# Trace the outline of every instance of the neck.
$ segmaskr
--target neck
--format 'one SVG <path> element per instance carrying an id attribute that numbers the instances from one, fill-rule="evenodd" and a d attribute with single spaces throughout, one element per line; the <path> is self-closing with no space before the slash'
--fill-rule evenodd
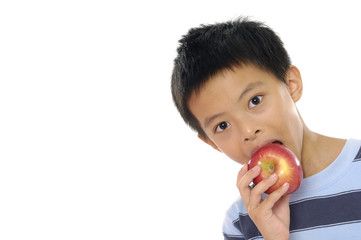
<path id="1" fill-rule="evenodd" d="M 301 164 L 303 169 L 304 179 L 318 173 L 327 167 L 335 160 L 342 150 L 346 141 L 345 139 L 340 139 L 328 137 L 311 131 L 304 125 L 303 144 L 302 151 Z"/>

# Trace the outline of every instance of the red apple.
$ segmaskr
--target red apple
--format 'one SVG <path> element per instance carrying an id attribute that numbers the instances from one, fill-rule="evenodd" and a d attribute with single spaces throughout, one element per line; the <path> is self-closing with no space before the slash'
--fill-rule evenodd
<path id="1" fill-rule="evenodd" d="M 255 178 L 254 178 L 253 182 L 256 186 L 260 181 L 269 177 L 274 173 L 278 174 L 278 179 L 276 183 L 268 189 L 265 193 L 270 194 L 281 186 L 285 183 L 289 183 L 289 188 L 286 194 L 290 194 L 296 191 L 299 187 L 303 178 L 303 174 L 301 165 L 295 154 L 290 150 L 284 146 L 276 143 L 266 145 L 253 154 L 250 161 L 248 165 L 248 169 L 251 169 L 257 165 L 261 167 L 261 171 L 259 175 Z"/>

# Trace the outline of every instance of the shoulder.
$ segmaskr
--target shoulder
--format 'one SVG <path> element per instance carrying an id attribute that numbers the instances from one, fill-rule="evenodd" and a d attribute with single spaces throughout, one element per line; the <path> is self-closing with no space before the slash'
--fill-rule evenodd
<path id="1" fill-rule="evenodd" d="M 226 213 L 223 225 L 223 233 L 226 239 L 253 239 L 257 239 L 262 237 L 256 226 L 251 219 L 248 214 L 241 198 L 239 196 L 229 208 Z"/>
<path id="2" fill-rule="evenodd" d="M 351 157 L 355 156 L 354 157 L 353 160 L 361 160 L 361 140 L 355 139 L 349 139 L 346 144 L 345 147 L 346 151 L 351 153 Z"/>
<path id="3" fill-rule="evenodd" d="M 243 236 L 237 223 L 238 222 L 240 217 L 239 216 L 243 214 L 247 214 L 247 213 L 242 200 L 239 196 L 228 209 L 226 212 L 225 217 L 223 222 L 223 226 L 222 230 L 224 235 L 229 237 L 232 236 Z"/>
<path id="4" fill-rule="evenodd" d="M 226 216 L 224 220 L 223 227 L 223 232 L 225 239 L 229 240 L 242 239 L 263 239 L 261 235 L 256 226 L 251 219 L 248 214 L 241 198 L 239 196 L 235 202 L 231 205 L 226 213 Z"/>

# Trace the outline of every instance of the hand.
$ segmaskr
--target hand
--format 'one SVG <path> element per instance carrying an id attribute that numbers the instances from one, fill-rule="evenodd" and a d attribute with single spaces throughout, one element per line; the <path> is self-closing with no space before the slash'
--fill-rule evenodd
<path id="1" fill-rule="evenodd" d="M 278 240 L 289 239 L 290 210 L 289 203 L 290 195 L 284 195 L 287 191 L 289 187 L 287 183 L 282 186 L 270 194 L 264 199 L 262 199 L 262 194 L 271 186 L 276 183 L 278 176 L 274 175 L 260 182 L 252 190 L 249 186 L 254 178 L 258 176 L 261 170 L 259 166 L 257 166 L 248 171 L 248 167 L 246 163 L 239 172 L 237 179 L 237 188 L 238 188 L 244 204 L 250 217 L 266 240 L 272 240 L 274 239 Z"/>

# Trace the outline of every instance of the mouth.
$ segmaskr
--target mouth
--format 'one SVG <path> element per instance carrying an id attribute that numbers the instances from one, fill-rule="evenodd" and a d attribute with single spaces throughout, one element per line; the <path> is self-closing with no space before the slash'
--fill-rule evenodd
<path id="1" fill-rule="evenodd" d="M 256 147 L 251 151 L 251 155 L 249 156 L 253 156 L 259 149 L 268 144 L 275 144 L 284 145 L 283 142 L 279 141 L 280 140 L 276 140 L 274 141 L 273 141 L 259 145 Z"/>
<path id="2" fill-rule="evenodd" d="M 284 145 L 281 141 L 275 140 L 277 141 L 272 142 L 272 144 L 275 144 Z"/>

